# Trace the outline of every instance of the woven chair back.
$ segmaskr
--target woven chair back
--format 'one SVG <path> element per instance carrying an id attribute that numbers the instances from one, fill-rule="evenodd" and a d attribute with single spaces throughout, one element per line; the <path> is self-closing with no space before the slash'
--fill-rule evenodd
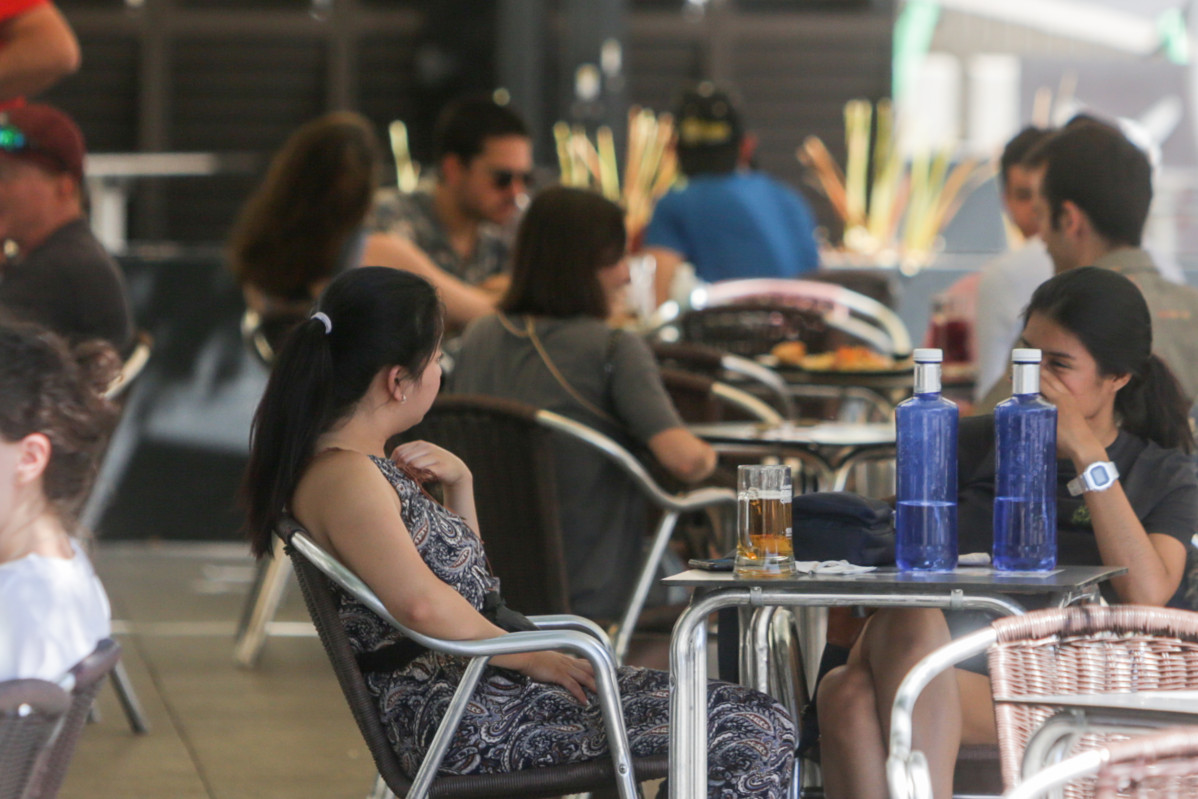
<path id="1" fill-rule="evenodd" d="M 51 682 L 33 679 L 15 679 L 0 682 L 0 799 L 23 799 L 38 766 L 45 756 L 56 729 L 70 706 L 70 697 L 63 689 Z"/>
<path id="2" fill-rule="evenodd" d="M 820 309 L 744 302 L 735 304 L 714 306 L 688 311 L 679 318 L 676 324 L 683 341 L 703 344 L 722 351 L 750 358 L 769 353 L 775 345 L 785 341 L 802 341 L 810 352 L 822 352 L 832 346 L 835 339 L 823 319 Z"/>
<path id="3" fill-rule="evenodd" d="M 1113 799 L 1131 796 L 1159 799 L 1198 796 L 1198 727 L 1181 727 L 1154 734 L 1147 734 L 1111 744 L 1107 747 L 1108 758 L 1098 771 L 1095 780 L 1095 799 Z"/>
<path id="4" fill-rule="evenodd" d="M 507 605 L 529 615 L 571 612 L 558 505 L 553 435 L 535 421 L 535 408 L 511 400 L 471 395 L 440 395 L 420 424 L 405 432 L 403 440 L 428 440 L 461 457 L 473 474 L 476 508 L 491 567 L 500 580 Z"/>
<path id="5" fill-rule="evenodd" d="M 992 623 L 998 639 L 987 655 L 994 696 L 1062 695 L 1198 689 L 1198 613 L 1165 608 L 1084 605 L 1000 619 Z M 1000 702 L 995 705 L 1004 784 L 1009 788 L 1018 783 L 1023 753 L 1030 736 L 1060 708 L 1047 705 Z M 1094 796 L 1092 779 L 1066 788 L 1066 796 L 1075 799 Z M 1095 748 L 1111 740 L 1102 736 L 1086 735 L 1076 751 Z"/>

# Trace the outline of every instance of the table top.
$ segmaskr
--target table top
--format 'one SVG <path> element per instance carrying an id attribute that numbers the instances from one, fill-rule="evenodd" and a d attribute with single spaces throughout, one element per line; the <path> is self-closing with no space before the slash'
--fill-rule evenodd
<path id="1" fill-rule="evenodd" d="M 1064 695 L 1016 695 L 995 698 L 996 702 L 1048 705 L 1070 708 L 1127 711 L 1157 712 L 1198 715 L 1198 690 L 1180 690 L 1176 691 L 1148 691 L 1113 693 Z"/>
<path id="2" fill-rule="evenodd" d="M 786 591 L 818 593 L 832 590 L 845 593 L 875 593 L 882 591 L 897 593 L 925 593 L 942 590 L 946 593 L 956 590 L 977 592 L 981 590 L 1004 594 L 1057 594 L 1086 589 L 1125 572 L 1126 568 L 1101 566 L 1064 566 L 1047 573 L 1000 572 L 988 567 L 961 567 L 951 572 L 901 572 L 895 567 L 883 567 L 871 572 L 850 575 L 821 573 L 803 574 L 782 578 L 738 578 L 731 572 L 716 572 L 693 569 L 665 578 L 662 582 L 671 585 L 712 590 L 736 587 L 760 587 Z"/>
<path id="3" fill-rule="evenodd" d="M 767 443 L 840 447 L 854 447 L 894 445 L 896 436 L 894 423 L 872 423 L 850 424 L 829 422 L 810 425 L 798 425 L 790 423 L 775 425 L 753 422 L 716 422 L 690 425 L 689 429 L 697 436 L 711 442 L 736 443 Z"/>

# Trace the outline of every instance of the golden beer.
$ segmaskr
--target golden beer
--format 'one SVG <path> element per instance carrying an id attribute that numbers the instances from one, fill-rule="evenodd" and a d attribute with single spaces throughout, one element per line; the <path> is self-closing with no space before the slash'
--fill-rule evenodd
<path id="1" fill-rule="evenodd" d="M 791 534 L 791 486 L 788 466 L 741 466 L 738 471 L 738 534 L 736 574 L 745 577 L 789 576 L 793 570 L 793 554 Z"/>

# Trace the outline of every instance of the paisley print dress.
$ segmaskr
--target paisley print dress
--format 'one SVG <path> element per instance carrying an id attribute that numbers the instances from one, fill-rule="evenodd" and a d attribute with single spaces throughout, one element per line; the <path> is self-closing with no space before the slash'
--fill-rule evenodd
<path id="1" fill-rule="evenodd" d="M 515 671 L 487 666 L 440 769 L 445 774 L 495 773 L 588 760 L 608 756 L 599 703 L 581 706 L 562 686 L 537 682 Z M 739 686 L 712 681 L 709 685 L 709 797 L 784 797 L 789 780 L 794 742 L 793 723 L 784 709 L 764 694 Z M 397 671 L 373 671 L 365 675 L 404 770 L 414 776 L 463 673 L 466 660 L 426 650 Z M 402 517 L 424 561 L 434 573 L 481 611 L 486 593 L 498 589 L 499 581 L 490 571 L 480 539 L 462 519 L 431 499 L 409 476 L 386 459 L 372 459 L 395 488 L 402 503 Z M 665 672 L 622 666 L 617 674 L 631 748 L 636 757 L 668 752 L 669 677 Z M 356 652 L 366 654 L 393 643 L 400 637 L 392 628 L 351 597 L 340 594 L 340 616 Z"/>

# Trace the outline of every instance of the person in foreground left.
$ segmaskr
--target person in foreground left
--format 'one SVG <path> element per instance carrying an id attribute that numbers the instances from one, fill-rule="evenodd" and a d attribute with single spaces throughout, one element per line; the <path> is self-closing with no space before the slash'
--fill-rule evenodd
<path id="1" fill-rule="evenodd" d="M 385 441 L 418 423 L 433 403 L 440 381 L 441 308 L 433 288 L 420 278 L 399 270 L 366 266 L 337 276 L 319 301 L 317 314 L 294 330 L 281 349 L 256 416 L 243 493 L 252 548 L 259 557 L 271 551 L 271 530 L 287 509 L 323 548 L 357 574 L 402 624 L 434 637 L 459 640 L 489 638 L 506 634 L 484 608 L 495 606 L 500 584 L 488 566 L 475 512 L 472 475 L 458 457 L 424 441 L 409 442 L 386 457 Z M 554 651 L 492 657 L 442 764 L 442 774 L 495 773 L 597 759 L 608 755 L 599 705 L 589 699 L 595 680 L 589 663 Z M 403 768 L 414 775 L 466 665 L 464 660 L 419 648 L 349 596 L 341 596 L 340 614 Z M 709 797 L 784 797 L 790 783 L 794 728 L 785 710 L 767 696 L 742 687 L 713 682 L 708 690 L 711 742 Z M 620 668 L 618 678 L 633 755 L 662 754 L 668 750 L 668 674 L 637 668 Z M 441 483 L 446 504 L 435 502 L 421 486 L 432 479 Z"/>
<path id="2" fill-rule="evenodd" d="M 119 358 L 108 348 L 95 342 L 81 345 L 72 353 L 57 336 L 33 325 L 0 325 L 0 492 L 0 680 L 30 678 L 59 679 L 110 634 L 110 611 L 106 594 L 73 533 L 76 512 L 83 501 L 115 419 L 115 410 L 99 395 L 119 366 Z"/>

